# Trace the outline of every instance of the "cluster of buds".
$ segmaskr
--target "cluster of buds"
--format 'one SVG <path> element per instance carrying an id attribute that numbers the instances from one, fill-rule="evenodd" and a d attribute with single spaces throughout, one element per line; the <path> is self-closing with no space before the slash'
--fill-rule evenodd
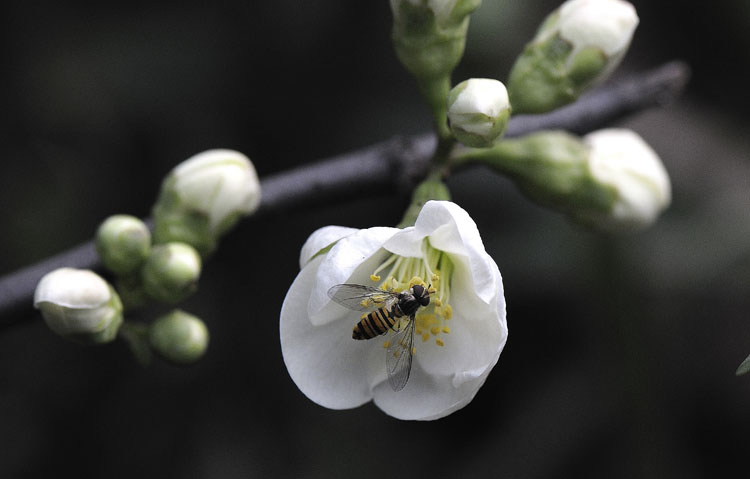
<path id="1" fill-rule="evenodd" d="M 144 328 L 124 321 L 124 311 L 140 307 L 150 300 L 174 305 L 196 291 L 204 260 L 215 248 L 219 239 L 234 226 L 240 217 L 252 213 L 260 202 L 260 186 L 253 164 L 243 154 L 229 150 L 211 150 L 194 156 L 177 166 L 164 180 L 159 197 L 153 209 L 154 235 L 142 220 L 128 215 L 113 215 L 100 224 L 95 236 L 95 246 L 104 267 L 114 278 L 114 286 L 93 271 L 62 268 L 49 273 L 38 284 L 34 302 L 50 329 L 64 337 L 83 343 L 94 344 L 111 342 L 121 331 L 135 352 L 146 348 L 173 363 L 184 364 L 193 362 L 202 356 L 208 344 L 208 331 L 200 319 L 177 309 Z"/>

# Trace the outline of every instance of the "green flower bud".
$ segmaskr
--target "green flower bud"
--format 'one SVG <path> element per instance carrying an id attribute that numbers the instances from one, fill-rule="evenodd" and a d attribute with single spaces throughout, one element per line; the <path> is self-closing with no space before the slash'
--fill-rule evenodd
<path id="1" fill-rule="evenodd" d="M 463 54 L 470 13 L 480 6 L 482 0 L 390 0 L 394 19 L 393 40 L 397 55 L 404 66 L 417 77 L 436 77 L 448 75 L 459 62 Z"/>
<path id="2" fill-rule="evenodd" d="M 97 344 L 109 342 L 115 338 L 123 320 L 121 302 L 116 292 L 106 281 L 92 271 L 69 268 L 60 268 L 44 275 L 38 284 L 34 296 L 34 307 L 40 310 L 47 326 L 59 335 L 77 342 L 87 344 Z"/>
<path id="3" fill-rule="evenodd" d="M 149 329 L 149 342 L 152 349 L 160 356 L 172 363 L 180 365 L 194 363 L 203 356 L 207 348 L 209 340 L 209 333 L 203 321 L 196 317 L 180 310 L 176 310 L 155 320 Z"/>
<path id="4" fill-rule="evenodd" d="M 143 221 L 135 217 L 127 215 L 113 215 L 106 219 L 97 230 L 95 240 L 96 249 L 105 267 L 112 272 L 119 275 L 124 275 L 136 271 L 141 265 L 148 255 L 151 247 L 151 236 L 148 228 Z"/>
<path id="5" fill-rule="evenodd" d="M 462 159 L 482 162 L 501 171 L 511 177 L 525 194 L 538 203 L 563 212 L 576 221 L 600 229 L 610 231 L 634 230 L 650 225 L 669 204 L 671 193 L 669 178 L 658 156 L 638 135 L 629 130 L 607 129 L 592 133 L 581 139 L 563 132 L 540 132 L 516 139 L 506 139 L 489 149 L 465 151 Z"/>
<path id="6" fill-rule="evenodd" d="M 486 147 L 490 146 L 505 133 L 510 116 L 511 110 L 506 88 L 501 82 L 491 79 L 478 79 L 474 78 L 462 82 L 453 88 L 448 96 L 447 113 L 450 129 L 458 140 L 465 145 L 475 147 Z"/>
<path id="7" fill-rule="evenodd" d="M 141 271 L 141 276 L 145 292 L 154 299 L 167 303 L 175 303 L 184 299 L 196 290 L 202 264 L 201 259 L 197 251 L 189 244 L 177 242 L 171 242 L 154 246 Z"/>
<path id="8" fill-rule="evenodd" d="M 220 237 L 231 229 L 242 216 L 250 214 L 256 210 L 260 202 L 260 184 L 254 167 L 247 157 L 236 151 L 219 149 L 202 152 L 192 157 L 175 167 L 162 184 L 159 197 L 153 209 L 155 243 L 165 243 L 171 241 L 181 241 L 193 246 L 204 256 L 211 253 L 215 248 Z"/>
<path id="9" fill-rule="evenodd" d="M 585 90 L 602 81 L 611 73 L 625 55 L 639 20 L 635 10 L 631 4 L 623 0 L 568 0 L 546 18 L 536 35 L 516 61 L 509 75 L 508 88 L 511 101 L 516 113 L 542 113 L 575 101 Z"/>

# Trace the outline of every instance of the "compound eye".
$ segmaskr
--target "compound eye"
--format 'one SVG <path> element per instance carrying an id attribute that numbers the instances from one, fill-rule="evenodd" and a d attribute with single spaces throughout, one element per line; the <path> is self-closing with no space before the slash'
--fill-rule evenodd
<path id="1" fill-rule="evenodd" d="M 419 302 L 423 307 L 429 305 L 430 301 L 430 296 L 428 295 L 422 295 L 424 296 L 419 296 L 418 299 Z"/>

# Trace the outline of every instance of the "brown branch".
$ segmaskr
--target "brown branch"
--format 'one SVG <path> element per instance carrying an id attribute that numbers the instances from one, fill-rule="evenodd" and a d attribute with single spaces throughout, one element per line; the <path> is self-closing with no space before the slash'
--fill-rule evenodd
<path id="1" fill-rule="evenodd" d="M 378 191 L 399 188 L 398 182 L 414 183 L 426 175 L 436 138 L 430 134 L 404 138 L 398 137 L 369 147 L 263 178 L 261 182 L 262 200 L 259 208 L 251 220 L 264 215 L 274 214 L 313 204 L 317 204 L 359 194 L 363 191 Z M 603 127 L 629 114 L 668 102 L 679 96 L 689 77 L 689 69 L 684 63 L 675 61 L 645 72 L 603 86 L 582 97 L 575 103 L 547 114 L 537 115 L 519 115 L 512 117 L 506 136 L 513 137 L 541 130 L 562 129 L 581 134 Z M 19 321 L 18 315 L 32 306 L 33 293 L 40 278 L 49 271 L 64 266 L 99 270 L 100 264 L 93 245 L 90 241 L 0 278 L 0 328 Z"/>

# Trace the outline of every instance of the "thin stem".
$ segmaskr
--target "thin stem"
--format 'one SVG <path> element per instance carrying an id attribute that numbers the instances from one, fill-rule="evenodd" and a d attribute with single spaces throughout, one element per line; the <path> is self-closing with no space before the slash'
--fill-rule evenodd
<path id="1" fill-rule="evenodd" d="M 398 190 L 410 190 L 428 174 L 437 143 L 434 135 L 427 134 L 404 138 L 399 137 L 356 151 L 263 178 L 261 182 L 262 198 L 260 206 L 250 221 L 256 221 L 266 215 L 278 215 L 288 211 L 360 196 L 365 192 L 383 193 Z M 513 137 L 548 129 L 563 129 L 580 134 L 602 127 L 631 113 L 665 103 L 679 96 L 689 76 L 689 69 L 684 63 L 675 61 L 646 72 L 601 87 L 569 106 L 544 115 L 518 115 L 511 119 L 506 136 Z M 42 276 L 53 269 L 64 266 L 95 269 L 100 267 L 93 243 L 89 241 L 32 265 L 0 277 L 0 328 L 34 317 L 22 313 L 31 309 L 34 290 Z"/>

